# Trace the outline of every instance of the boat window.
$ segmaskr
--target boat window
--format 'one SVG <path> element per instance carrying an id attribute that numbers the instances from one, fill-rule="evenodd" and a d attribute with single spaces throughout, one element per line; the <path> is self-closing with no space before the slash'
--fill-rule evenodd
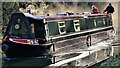
<path id="1" fill-rule="evenodd" d="M 107 17 L 104 17 L 103 20 L 103 22 L 105 25 L 106 26 L 110 25 L 108 24 L 108 20 Z"/>
<path id="2" fill-rule="evenodd" d="M 79 18 L 80 22 L 80 31 L 88 29 L 87 28 L 87 24 L 86 19 L 81 18 L 80 20 Z"/>
<path id="3" fill-rule="evenodd" d="M 96 18 L 96 27 L 103 27 L 105 25 L 105 21 L 104 23 L 102 18 Z"/>
<path id="4" fill-rule="evenodd" d="M 96 20 L 94 20 L 94 25 L 96 28 Z"/>
<path id="5" fill-rule="evenodd" d="M 76 32 L 80 31 L 80 20 L 73 20 L 74 26 L 74 28 Z"/>
<path id="6" fill-rule="evenodd" d="M 65 34 L 66 32 L 66 28 L 64 20 L 63 22 L 58 22 L 59 32 L 61 34 Z"/>
<path id="7" fill-rule="evenodd" d="M 92 29 L 96 27 L 96 20 L 93 18 L 90 18 L 86 19 L 87 28 L 90 29 Z"/>
<path id="8" fill-rule="evenodd" d="M 103 24 L 106 25 L 106 22 L 104 18 L 103 19 Z"/>
<path id="9" fill-rule="evenodd" d="M 34 30 L 35 26 L 34 28 L 34 23 L 31 23 L 32 34 L 33 32 L 33 35 L 35 31 Z"/>
<path id="10" fill-rule="evenodd" d="M 73 20 L 71 19 L 69 20 L 65 20 L 66 32 L 68 33 L 75 32 Z"/>
<path id="11" fill-rule="evenodd" d="M 58 23 L 54 21 L 50 22 L 47 22 L 48 31 L 47 32 L 49 36 L 56 35 L 58 35 L 59 34 Z"/>
<path id="12" fill-rule="evenodd" d="M 28 18 L 30 29 L 33 31 L 31 31 L 34 38 L 35 38 L 35 23 L 34 25 L 35 21 L 33 19 L 29 18 Z"/>

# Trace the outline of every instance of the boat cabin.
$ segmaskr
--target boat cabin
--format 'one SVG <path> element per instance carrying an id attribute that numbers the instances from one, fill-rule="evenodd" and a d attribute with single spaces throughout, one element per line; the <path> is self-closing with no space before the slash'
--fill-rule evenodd
<path id="1" fill-rule="evenodd" d="M 60 35 L 65 35 L 73 33 L 81 32 L 94 29 L 98 28 L 102 28 L 110 26 L 112 26 L 112 24 L 111 17 L 107 14 L 96 14 L 80 15 L 73 15 L 69 16 L 65 15 L 64 16 L 62 15 L 50 16 L 42 17 L 34 16 L 30 14 L 26 13 L 22 14 L 24 13 L 15 13 L 11 15 L 11 18 L 9 22 L 8 27 L 7 29 L 4 37 L 10 35 L 15 36 L 19 38 L 26 39 L 43 38 L 43 39 L 51 37 L 62 36 Z"/>

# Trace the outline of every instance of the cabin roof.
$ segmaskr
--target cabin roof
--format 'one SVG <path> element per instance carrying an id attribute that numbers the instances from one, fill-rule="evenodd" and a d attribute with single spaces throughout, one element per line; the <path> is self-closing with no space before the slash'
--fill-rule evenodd
<path id="1" fill-rule="evenodd" d="M 84 14 L 72 15 L 59 15 L 47 16 L 35 16 L 31 14 L 27 13 L 24 13 L 25 16 L 30 18 L 38 20 L 45 19 L 49 20 L 53 19 L 62 18 L 79 18 L 77 17 L 82 18 L 84 18 L 84 16 L 90 17 L 99 16 L 108 16 L 108 14 L 99 14 L 101 13 L 97 14 Z"/>
<path id="2" fill-rule="evenodd" d="M 57 16 L 48 16 L 44 18 L 48 20 L 50 19 L 61 18 L 79 18 L 77 17 L 82 18 L 83 18 L 83 16 L 77 15 L 64 16 L 59 16 L 55 15 Z"/>
<path id="3" fill-rule="evenodd" d="M 88 14 L 90 15 L 85 15 L 89 17 L 100 16 L 108 16 L 108 14 Z"/>
<path id="4" fill-rule="evenodd" d="M 59 18 L 84 18 L 85 16 L 90 17 L 105 16 L 108 16 L 108 14 L 82 14 L 78 15 L 71 15 L 65 16 L 67 15 L 61 15 L 49 16 L 43 17 L 48 20 Z"/>

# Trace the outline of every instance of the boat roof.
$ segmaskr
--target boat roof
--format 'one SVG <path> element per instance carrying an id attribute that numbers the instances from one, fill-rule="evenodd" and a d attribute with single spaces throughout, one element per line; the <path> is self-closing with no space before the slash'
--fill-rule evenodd
<path id="1" fill-rule="evenodd" d="M 102 16 L 108 16 L 108 14 L 99 13 L 97 14 L 83 14 L 71 15 L 67 15 L 61 14 L 63 15 L 59 15 L 45 16 L 37 16 L 27 13 L 23 13 L 26 17 L 38 20 L 44 19 L 48 20 L 60 18 L 79 18 L 77 17 L 82 18 L 86 17 L 85 16 L 89 17 Z"/>
<path id="2" fill-rule="evenodd" d="M 71 15 L 65 16 L 67 15 L 63 15 L 59 16 L 61 15 L 49 16 L 45 17 L 45 19 L 49 20 L 53 19 L 62 18 L 80 18 L 91 17 L 104 16 L 108 16 L 108 14 L 82 14 L 78 15 Z"/>

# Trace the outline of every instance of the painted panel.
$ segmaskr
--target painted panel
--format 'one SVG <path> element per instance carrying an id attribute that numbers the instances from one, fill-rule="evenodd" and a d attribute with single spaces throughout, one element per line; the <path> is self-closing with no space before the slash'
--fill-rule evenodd
<path id="1" fill-rule="evenodd" d="M 66 21 L 65 25 L 66 23 L 66 29 L 67 33 L 74 32 L 75 32 L 74 27 L 73 21 L 71 20 L 66 20 L 65 23 Z"/>
<path id="2" fill-rule="evenodd" d="M 80 28 L 81 32 L 82 30 L 86 30 L 87 29 L 87 25 L 85 19 L 79 19 L 80 21 Z"/>
<path id="3" fill-rule="evenodd" d="M 48 22 L 48 32 L 49 36 L 56 35 L 60 34 L 59 33 L 58 28 L 58 23 L 56 22 Z"/>
<path id="4" fill-rule="evenodd" d="M 89 18 L 85 20 L 87 21 L 86 22 L 88 29 L 92 29 L 95 28 L 96 24 L 95 20 L 93 18 Z"/>

